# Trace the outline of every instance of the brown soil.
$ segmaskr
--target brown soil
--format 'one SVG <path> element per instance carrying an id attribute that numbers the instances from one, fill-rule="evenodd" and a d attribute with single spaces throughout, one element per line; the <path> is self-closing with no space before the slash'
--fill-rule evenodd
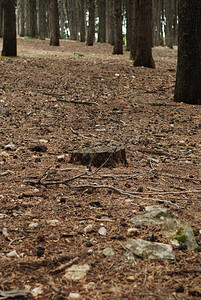
<path id="1" fill-rule="evenodd" d="M 176 68 L 176 49 L 172 50 L 160 47 L 153 50 L 157 69 L 135 68 L 129 58 L 129 52 L 122 56 L 112 56 L 112 46 L 96 44 L 93 48 L 74 41 L 61 41 L 61 47 L 50 47 L 46 41 L 18 39 L 18 58 L 0 58 L 0 109 L 9 109 L 9 116 L 0 115 L 0 275 L 0 290 L 6 290 L 42 287 L 42 294 L 28 299 L 67 299 L 70 292 L 79 293 L 81 299 L 197 299 L 201 297 L 201 267 L 200 236 L 201 192 L 201 107 L 173 102 Z M 125 263 L 121 260 L 128 229 L 133 227 L 131 221 L 132 217 L 143 213 L 145 206 L 155 204 L 168 206 L 171 211 L 190 223 L 197 233 L 198 251 L 180 250 L 175 246 L 176 262 L 153 261 L 135 257 L 137 264 L 133 266 Z M 114 148 L 121 146 L 126 148 L 128 166 L 110 169 L 103 167 L 96 171 L 96 167 L 69 164 L 72 150 L 98 148 L 104 146 Z M 62 271 L 55 269 L 75 258 L 76 263 L 90 265 L 90 270 L 83 280 L 75 282 L 64 279 L 65 267 Z M 149 234 L 155 233 L 158 242 L 169 242 L 162 236 L 160 226 L 143 226 L 137 229 L 138 238 L 146 239 Z M 113 188 L 90 188 L 91 184 L 112 186 L 128 193 L 119 195 Z M 107 247 L 112 247 L 116 254 L 112 257 L 104 257 L 102 250 Z M 47 151 L 42 152 L 32 151 L 31 147 L 40 143 L 47 147 Z M 49 180 L 70 180 L 65 184 L 42 185 Z M 88 224 L 93 224 L 93 232 L 85 233 L 84 229 Z M 106 236 L 99 235 L 98 230 L 103 225 L 107 231 Z M 8 258 L 7 254 L 15 250 L 18 257 Z M 31 223 L 39 223 L 37 228 L 30 227 Z M 82 188 L 73 188 L 73 185 L 82 185 Z M 58 223 L 51 224 L 50 220 L 58 220 Z M 91 287 L 85 285 L 92 282 Z M 135 193 L 133 198 L 129 193 Z"/>

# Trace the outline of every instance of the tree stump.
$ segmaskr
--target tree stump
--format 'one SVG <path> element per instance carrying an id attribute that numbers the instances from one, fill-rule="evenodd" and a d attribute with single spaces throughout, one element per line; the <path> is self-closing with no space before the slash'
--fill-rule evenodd
<path id="1" fill-rule="evenodd" d="M 92 166 L 99 167 L 103 165 L 103 166 L 108 168 L 112 168 L 120 166 L 125 166 L 129 165 L 127 164 L 125 148 L 119 147 L 115 149 L 106 148 L 92 149 L 82 150 L 78 150 L 74 151 L 71 155 L 70 161 L 68 162 L 75 164 L 79 164 Z"/>

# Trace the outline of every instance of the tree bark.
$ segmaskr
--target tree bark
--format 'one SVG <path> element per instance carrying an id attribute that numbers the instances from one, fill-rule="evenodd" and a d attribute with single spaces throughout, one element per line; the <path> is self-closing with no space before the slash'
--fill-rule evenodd
<path id="1" fill-rule="evenodd" d="M 123 43 L 122 26 L 122 8 L 121 10 L 122 1 L 120 0 L 114 0 L 114 12 L 113 10 L 114 18 L 114 43 L 113 54 L 123 54 Z"/>
<path id="2" fill-rule="evenodd" d="M 3 25 L 2 27 L 3 21 L 3 13 L 2 0 L 0 0 L 0 37 L 2 37 L 2 33 Z"/>
<path id="3" fill-rule="evenodd" d="M 29 6 L 30 20 L 29 18 L 30 25 L 30 29 L 29 36 L 32 37 L 36 37 L 37 27 L 37 23 L 36 6 L 36 0 L 29 0 Z"/>
<path id="4" fill-rule="evenodd" d="M 174 100 L 177 102 L 184 102 L 190 104 L 201 104 L 201 85 L 200 81 L 201 75 L 201 0 L 178 0 L 179 5 L 178 14 L 179 18 L 178 37 L 178 57 L 177 70 L 175 91 L 174 96 Z"/>
<path id="5" fill-rule="evenodd" d="M 80 17 L 80 24 L 79 22 L 80 28 L 80 42 L 85 42 L 86 32 L 86 0 L 80 0 L 80 7 L 79 11 Z"/>
<path id="6" fill-rule="evenodd" d="M 94 0 L 89 0 L 88 4 L 89 6 L 88 5 L 89 13 L 89 22 L 87 38 L 87 45 L 89 46 L 93 46 L 95 35 L 95 4 Z"/>
<path id="7" fill-rule="evenodd" d="M 66 5 L 67 11 L 68 19 L 70 34 L 70 39 L 75 40 L 79 39 L 78 38 L 78 14 L 79 8 L 78 10 L 77 0 L 68 0 L 66 1 Z"/>
<path id="8" fill-rule="evenodd" d="M 114 45 L 114 26 L 113 9 L 113 0 L 106 0 L 106 41 L 112 45 Z"/>
<path id="9" fill-rule="evenodd" d="M 7 1 L 8 0 L 3 0 L 3 43 L 2 56 L 16 56 L 17 54 L 17 50 L 16 31 L 16 23 L 15 4 L 15 0 L 11 0 Z"/>
<path id="10" fill-rule="evenodd" d="M 136 28 L 136 37 L 137 41 L 136 50 L 136 55 L 134 61 L 134 66 L 142 66 L 152 68 L 156 67 L 152 56 L 152 0 L 142 0 L 144 1 L 135 0 L 135 16 L 136 20 L 135 24 Z"/>
<path id="11" fill-rule="evenodd" d="M 134 30 L 133 25 L 134 19 L 133 15 L 134 11 L 133 0 L 126 0 L 126 50 L 129 51 L 131 50 L 132 38 L 133 28 Z"/>
<path id="12" fill-rule="evenodd" d="M 41 39 L 45 39 L 47 36 L 47 27 L 46 12 L 46 8 L 47 0 L 38 0 L 38 10 L 39 26 L 39 38 Z"/>
<path id="13" fill-rule="evenodd" d="M 98 42 L 104 43 L 105 41 L 106 43 L 106 0 L 98 0 L 98 9 L 99 23 L 98 38 Z"/>
<path id="14" fill-rule="evenodd" d="M 59 20 L 58 5 L 58 1 L 56 0 L 49 0 L 50 2 L 49 7 L 50 31 L 50 45 L 53 46 L 59 46 Z"/>

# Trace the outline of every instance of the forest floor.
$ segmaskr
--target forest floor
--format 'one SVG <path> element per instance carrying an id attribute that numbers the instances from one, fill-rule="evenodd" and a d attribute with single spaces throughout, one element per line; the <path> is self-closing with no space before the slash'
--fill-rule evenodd
<path id="1" fill-rule="evenodd" d="M 75 41 L 61 41 L 61 47 L 50 47 L 47 41 L 25 39 L 19 38 L 18 43 L 18 58 L 0 58 L 0 243 L 0 296 L 4 296 L 2 291 L 18 290 L 19 299 L 23 299 L 23 292 L 29 289 L 28 299 L 195 299 L 200 299 L 201 295 L 201 118 L 201 107 L 174 102 L 173 97 L 176 72 L 176 51 L 161 46 L 152 50 L 157 69 L 134 68 L 128 52 L 121 56 L 112 56 L 112 46 L 104 44 L 95 44 L 92 48 Z M 147 240 L 153 233 L 157 242 L 171 244 L 163 235 L 161 225 L 134 226 L 130 220 L 136 216 L 144 214 L 147 205 L 159 205 L 167 208 L 175 215 L 189 223 L 195 231 L 198 245 L 197 250 L 186 250 L 172 245 L 176 260 L 152 260 L 135 256 L 135 263 L 127 263 L 121 259 L 125 251 L 125 243 L 128 238 Z M 80 149 L 98 149 L 104 146 L 114 150 L 119 146 L 125 147 L 128 165 L 109 169 L 103 166 L 99 169 L 69 163 L 72 151 Z M 72 280 L 66 272 L 73 264 L 84 265 L 88 270 L 82 279 Z M 47 180 L 67 180 L 67 184 L 42 185 Z M 42 144 L 43 152 L 33 151 L 37 144 Z M 114 254 L 106 254 L 104 248 L 112 248 Z M 126 192 L 119 194 L 117 189 Z M 73 187 L 81 184 L 82 188 Z M 5 293 L 4 299 L 9 299 Z M 109 188 L 98 187 L 103 185 Z M 96 184 L 95 188 L 89 187 Z"/>

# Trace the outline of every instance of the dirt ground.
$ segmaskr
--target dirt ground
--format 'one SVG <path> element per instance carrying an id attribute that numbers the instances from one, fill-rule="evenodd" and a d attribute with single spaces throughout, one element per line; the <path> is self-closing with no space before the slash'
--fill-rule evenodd
<path id="1" fill-rule="evenodd" d="M 14 58 L 1 57 L 0 62 L 0 218 L 0 291 L 8 291 L 15 289 L 31 289 L 28 299 L 191 299 L 201 299 L 201 123 L 201 107 L 173 102 L 176 68 L 176 49 L 172 50 L 162 47 L 152 49 L 157 69 L 134 68 L 127 52 L 122 56 L 112 56 L 112 46 L 97 44 L 92 47 L 73 41 L 61 41 L 61 47 L 50 47 L 47 41 L 22 39 L 18 40 L 18 57 Z M 199 247 L 195 252 L 172 246 L 177 259 L 173 262 L 165 260 L 150 260 L 136 257 L 136 264 L 129 264 L 122 261 L 129 229 L 134 227 L 130 219 L 143 213 L 145 206 L 156 204 L 167 207 L 180 218 L 189 222 L 194 229 Z M 73 165 L 69 162 L 72 150 L 98 148 L 105 146 L 114 149 L 119 146 L 125 147 L 128 166 L 124 167 L 96 169 L 92 166 Z M 66 268 L 74 264 L 89 264 L 90 269 L 82 280 L 73 281 L 65 278 Z M 145 239 L 154 232 L 158 242 L 169 243 L 162 235 L 160 226 L 150 225 L 137 228 L 135 238 Z M 72 185 L 60 184 L 42 185 L 47 181 L 67 180 Z M 103 250 L 108 247 L 112 247 L 116 255 L 109 257 L 104 255 Z M 42 143 L 44 152 L 33 151 L 33 147 Z M 98 233 L 101 226 L 107 230 L 105 236 Z M 114 187 L 126 193 L 119 193 L 110 187 Z M 98 188 L 90 188 L 92 184 L 96 184 Z M 85 229 L 90 223 L 92 230 Z M 109 188 L 98 187 L 105 185 Z"/>

